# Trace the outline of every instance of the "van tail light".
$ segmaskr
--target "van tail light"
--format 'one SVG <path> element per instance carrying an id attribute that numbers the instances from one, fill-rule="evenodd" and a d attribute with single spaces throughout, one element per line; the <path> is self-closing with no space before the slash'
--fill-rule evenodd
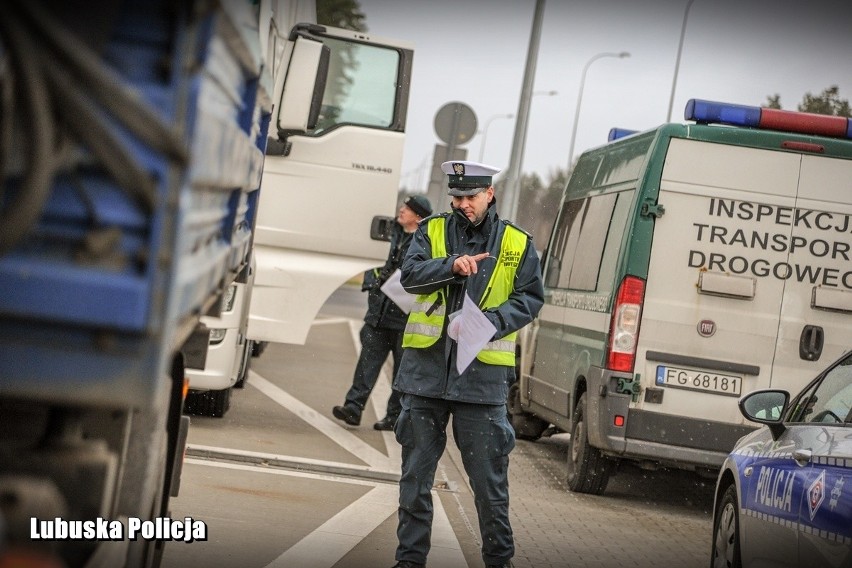
<path id="1" fill-rule="evenodd" d="M 638 343 L 639 329 L 645 286 L 644 280 L 631 276 L 626 276 L 623 280 L 618 290 L 610 326 L 610 332 L 607 350 L 607 368 L 614 371 L 632 372 L 634 368 L 636 349 Z"/>

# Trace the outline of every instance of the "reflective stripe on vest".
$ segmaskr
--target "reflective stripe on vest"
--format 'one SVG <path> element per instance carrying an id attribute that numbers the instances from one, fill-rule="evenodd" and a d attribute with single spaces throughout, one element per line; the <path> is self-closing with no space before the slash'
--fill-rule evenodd
<path id="1" fill-rule="evenodd" d="M 502 240 L 496 267 L 492 273 L 480 306 L 482 310 L 497 307 L 506 301 L 513 290 L 515 277 L 519 263 L 527 244 L 527 234 L 510 225 L 506 225 Z M 436 343 L 443 329 L 446 311 L 446 288 L 429 294 L 419 295 L 416 301 L 416 306 L 409 315 L 403 339 L 403 347 L 427 348 Z M 482 363 L 515 367 L 515 343 L 518 332 L 513 332 L 490 342 L 476 355 Z M 432 258 L 446 257 L 445 218 L 439 217 L 430 220 L 427 228 L 432 247 Z"/>
<path id="2" fill-rule="evenodd" d="M 409 314 L 403 337 L 403 347 L 424 348 L 435 344 L 439 338 L 443 330 L 446 312 L 446 289 L 441 289 L 429 294 L 421 294 L 417 296 L 414 307 Z M 429 220 L 427 231 L 432 247 L 432 258 L 439 258 L 446 257 L 445 224 L 443 216 Z"/>
<path id="3" fill-rule="evenodd" d="M 507 301 L 514 288 L 514 281 L 519 263 L 527 244 L 527 234 L 510 225 L 506 225 L 501 243 L 500 251 L 495 269 L 492 274 L 480 305 L 483 310 L 498 306 Z M 477 359 L 484 363 L 515 367 L 515 348 L 517 332 L 512 332 L 507 335 L 489 342 L 477 355 Z"/>

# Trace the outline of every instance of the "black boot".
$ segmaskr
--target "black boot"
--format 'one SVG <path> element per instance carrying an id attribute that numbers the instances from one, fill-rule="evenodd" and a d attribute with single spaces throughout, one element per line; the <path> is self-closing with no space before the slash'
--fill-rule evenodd
<path id="1" fill-rule="evenodd" d="M 397 417 L 386 416 L 386 417 L 375 423 L 373 427 L 377 430 L 392 431 L 394 427 Z"/>
<path id="2" fill-rule="evenodd" d="M 333 413 L 334 417 L 345 422 L 347 425 L 356 426 L 360 425 L 361 417 L 359 413 L 358 413 L 350 407 L 346 406 L 335 406 L 333 409 Z"/>

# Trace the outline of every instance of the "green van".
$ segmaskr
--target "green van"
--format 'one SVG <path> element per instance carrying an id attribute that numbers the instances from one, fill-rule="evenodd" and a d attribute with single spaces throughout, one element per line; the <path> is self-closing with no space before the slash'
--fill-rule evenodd
<path id="1" fill-rule="evenodd" d="M 737 410 L 740 397 L 758 388 L 780 388 L 795 392 L 846 349 L 852 338 L 852 131 L 849 119 L 694 100 L 687 104 L 685 124 L 669 124 L 620 138 L 581 155 L 569 179 L 543 259 L 546 302 L 538 317 L 519 336 L 518 380 L 510 391 L 509 408 L 518 437 L 536 440 L 550 424 L 570 434 L 568 484 L 572 491 L 601 494 L 620 460 L 630 460 L 645 468 L 676 467 L 714 476 L 737 440 L 754 429 Z"/>

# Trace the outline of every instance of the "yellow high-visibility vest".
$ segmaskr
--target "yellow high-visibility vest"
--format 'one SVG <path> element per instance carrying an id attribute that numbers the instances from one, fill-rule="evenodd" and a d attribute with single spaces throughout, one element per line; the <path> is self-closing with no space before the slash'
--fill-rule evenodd
<path id="1" fill-rule="evenodd" d="M 520 260 L 526 248 L 528 236 L 522 231 L 511 225 L 506 224 L 496 266 L 490 278 L 485 292 L 479 304 L 481 310 L 499 306 L 507 300 L 513 289 L 515 277 Z M 445 323 L 448 292 L 445 287 L 429 294 L 418 295 L 414 307 L 409 315 L 403 338 L 403 347 L 424 348 L 435 344 L 440 336 Z M 484 363 L 498 365 L 515 366 L 515 345 L 517 332 L 513 332 L 490 342 L 477 354 L 477 359 Z M 427 232 L 432 245 L 432 258 L 447 257 L 445 234 L 446 218 L 436 217 L 428 221 Z"/>

